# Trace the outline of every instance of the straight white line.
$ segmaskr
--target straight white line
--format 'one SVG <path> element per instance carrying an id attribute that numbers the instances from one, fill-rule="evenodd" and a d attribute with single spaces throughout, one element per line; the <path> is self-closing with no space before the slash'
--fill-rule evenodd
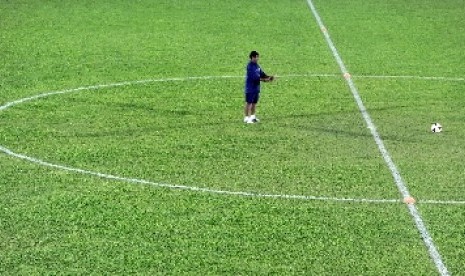
<path id="1" fill-rule="evenodd" d="M 404 75 L 352 75 L 352 78 L 362 78 L 385 79 L 403 79 L 426 80 L 439 81 L 458 82 L 464 82 L 465 78 L 459 77 L 454 77 L 432 76 L 426 76 Z M 318 73 L 310 73 L 306 74 L 305 73 L 301 74 L 293 74 L 278 76 L 279 77 L 320 77 L 335 78 L 335 77 L 339 78 L 341 74 Z"/>
<path id="2" fill-rule="evenodd" d="M 338 74 L 331 74 L 319 73 L 311 74 L 313 73 L 310 73 L 306 74 L 293 74 L 281 75 L 277 75 L 277 77 L 319 77 L 334 78 L 338 78 L 341 76 Z"/>
<path id="3" fill-rule="evenodd" d="M 406 79 L 427 80 L 446 81 L 450 81 L 461 82 L 465 81 L 465 78 L 455 77 L 445 77 L 425 76 L 404 75 L 386 75 L 382 76 L 372 75 L 355 75 L 352 77 L 357 78 L 370 78 L 391 79 Z"/>
<path id="4" fill-rule="evenodd" d="M 465 205 L 465 201 L 457 200 L 431 200 L 425 199 L 423 200 L 419 200 L 418 203 L 427 204 L 434 204 L 441 205 L 439 204 L 456 205 Z"/>
<path id="5" fill-rule="evenodd" d="M 410 194 L 398 170 L 386 148 L 377 130 L 362 101 L 358 91 L 335 46 L 312 1 L 313 0 L 307 0 L 308 5 L 315 18 L 336 61 L 339 66 L 342 73 L 347 82 L 360 111 L 379 149 L 393 176 L 398 189 L 404 198 L 411 198 Z M 442 258 L 431 237 L 415 205 L 411 204 L 408 204 L 408 208 L 413 218 L 426 246 L 427 246 L 429 253 L 441 275 L 449 275 L 448 269 L 443 262 Z"/>

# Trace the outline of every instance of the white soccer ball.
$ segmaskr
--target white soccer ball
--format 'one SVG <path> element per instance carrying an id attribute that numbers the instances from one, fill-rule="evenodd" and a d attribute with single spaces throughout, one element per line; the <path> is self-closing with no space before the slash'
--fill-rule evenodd
<path id="1" fill-rule="evenodd" d="M 438 123 L 433 123 L 431 126 L 431 132 L 436 133 L 438 133 L 442 131 L 442 125 Z"/>

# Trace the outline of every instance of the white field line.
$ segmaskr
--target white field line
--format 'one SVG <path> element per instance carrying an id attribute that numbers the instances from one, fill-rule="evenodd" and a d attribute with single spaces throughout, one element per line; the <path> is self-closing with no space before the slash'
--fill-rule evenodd
<path id="1" fill-rule="evenodd" d="M 398 75 L 387 75 L 383 76 L 369 75 L 355 75 L 354 78 L 369 78 L 390 79 L 408 79 L 423 80 L 444 81 L 461 82 L 465 81 L 465 78 L 457 77 L 442 77 L 428 76 Z"/>
<path id="2" fill-rule="evenodd" d="M 151 79 L 132 81 L 126 81 L 115 83 L 84 86 L 76 88 L 48 92 L 21 99 L 7 103 L 4 105 L 0 106 L 0 111 L 4 110 L 14 105 L 25 102 L 53 95 L 70 93 L 73 92 L 78 92 L 84 90 L 100 89 L 113 87 L 133 85 L 138 84 L 145 84 L 157 82 L 183 81 L 196 80 L 220 79 L 231 78 L 243 78 L 243 76 L 224 75 L 222 76 L 205 76 L 183 77 L 178 77 L 155 79 Z M 445 81 L 450 81 L 461 82 L 465 81 L 465 78 L 455 77 L 419 76 L 391 75 L 392 76 L 372 75 L 359 75 L 351 77 L 360 78 L 368 78 L 391 79 L 415 79 L 422 80 Z M 297 74 L 277 75 L 277 77 L 285 78 L 300 77 L 316 77 L 335 78 L 339 78 L 341 74 L 317 73 L 303 73 L 301 74 Z"/>
<path id="3" fill-rule="evenodd" d="M 183 81 L 194 80 L 202 80 L 222 78 L 238 78 L 238 76 L 229 76 L 210 76 L 188 77 L 170 78 L 152 79 L 132 81 L 127 81 L 115 83 L 94 85 L 88 86 L 84 86 L 76 88 L 57 91 L 52 91 L 29 97 L 24 98 L 14 101 L 7 103 L 4 105 L 0 106 L 0 111 L 4 110 L 14 105 L 54 95 L 63 94 L 82 91 L 85 90 L 90 90 L 108 88 L 112 87 L 125 86 L 139 84 L 145 84 L 157 82 Z"/>
<path id="4" fill-rule="evenodd" d="M 362 78 L 385 79 L 403 79 L 426 80 L 437 81 L 458 82 L 465 82 L 465 78 L 457 77 L 453 77 L 431 76 L 425 76 L 403 75 L 352 75 L 352 78 Z M 279 77 L 319 77 L 336 78 L 340 78 L 341 76 L 340 74 L 314 73 L 310 73 L 306 74 L 293 74 L 278 76 Z"/>
<path id="5" fill-rule="evenodd" d="M 0 146 L 0 150 L 10 156 L 28 161 L 42 166 L 49 167 L 71 172 L 94 176 L 111 180 L 127 182 L 137 184 L 141 184 L 164 188 L 195 191 L 216 194 L 218 194 L 252 197 L 273 198 L 304 200 L 312 200 L 325 201 L 342 202 L 365 203 L 401 203 L 402 201 L 398 199 L 378 199 L 356 198 L 347 198 L 327 197 L 321 196 L 277 194 L 267 194 L 250 192 L 236 191 L 221 190 L 183 185 L 179 185 L 164 183 L 160 183 L 142 179 L 125 177 L 108 174 L 61 165 L 55 164 L 14 152 L 7 148 Z M 418 203 L 443 204 L 448 204 L 465 205 L 465 201 L 449 201 L 427 200 L 422 200 Z"/>
<path id="6" fill-rule="evenodd" d="M 343 75 L 347 82 L 360 111 L 376 143 L 383 158 L 388 166 L 395 181 L 397 187 L 403 198 L 407 198 L 411 197 L 409 191 L 382 140 L 376 128 L 361 99 L 358 91 L 338 51 L 335 46 L 312 1 L 313 0 L 307 0 L 308 5 L 319 26 L 330 49 Z M 437 269 L 441 275 L 449 275 L 448 270 L 444 263 L 440 254 L 424 224 L 423 220 L 415 205 L 411 204 L 408 204 L 408 208 L 417 228 L 420 233 L 432 259 L 435 264 Z"/>
<path id="7" fill-rule="evenodd" d="M 97 172 L 50 163 L 39 159 L 16 153 L 0 145 L 0 150 L 13 157 L 29 161 L 30 162 L 44 166 L 58 169 L 77 173 L 95 176 L 112 180 L 121 181 L 138 184 L 142 184 L 166 188 L 185 190 L 204 192 L 216 194 L 221 194 L 242 196 L 253 197 L 274 198 L 294 199 L 299 200 L 314 200 L 344 202 L 375 203 L 400 203 L 401 201 L 397 199 L 375 199 L 353 198 L 320 197 L 318 196 L 293 195 L 279 194 L 266 194 L 249 192 L 235 191 L 219 190 L 192 186 L 168 184 L 166 183 L 159 183 L 137 178 L 130 178 Z"/>
<path id="8" fill-rule="evenodd" d="M 342 202 L 377 203 L 400 203 L 400 199 L 377 199 L 355 198 L 344 198 L 317 196 L 294 195 L 280 194 L 267 194 L 248 192 L 220 190 L 190 186 L 159 183 L 141 179 L 133 178 L 129 178 L 118 176 L 55 164 L 14 152 L 7 148 L 0 145 L 0 150 L 10 156 L 21 159 L 44 166 L 72 172 L 90 175 L 108 179 L 167 188 L 205 192 L 219 194 L 233 195 L 255 197 L 292 199 L 303 200 L 316 200 Z M 47 92 L 13 101 L 0 106 L 0 112 L 15 105 L 34 100 L 50 96 L 76 92 L 114 87 L 161 82 L 179 81 L 202 80 L 228 78 L 243 78 L 240 76 L 199 76 L 197 77 L 183 77 L 171 78 L 153 79 L 133 81 L 127 81 L 115 83 L 97 85 L 85 86 L 78 88 Z M 465 205 L 465 201 L 451 201 L 429 200 L 419 200 L 418 203 L 439 204 L 448 204 Z M 283 75 L 280 77 L 340 77 L 339 75 L 331 74 L 295 74 L 291 75 Z"/>

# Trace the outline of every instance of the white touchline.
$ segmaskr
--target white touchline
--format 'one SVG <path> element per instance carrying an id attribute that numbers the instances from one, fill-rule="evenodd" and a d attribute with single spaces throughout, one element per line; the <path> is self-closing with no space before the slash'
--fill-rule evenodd
<path id="1" fill-rule="evenodd" d="M 307 0 L 308 5 L 319 26 L 332 53 L 343 75 L 347 82 L 360 111 L 379 149 L 393 176 L 398 189 L 404 198 L 409 198 L 410 194 L 407 187 L 383 142 L 363 103 L 356 87 L 337 50 L 312 1 L 313 0 Z M 415 205 L 413 204 L 407 204 L 411 215 L 412 216 L 432 259 L 441 275 L 449 275 L 448 269 L 443 262 L 442 258 L 431 237 Z"/>

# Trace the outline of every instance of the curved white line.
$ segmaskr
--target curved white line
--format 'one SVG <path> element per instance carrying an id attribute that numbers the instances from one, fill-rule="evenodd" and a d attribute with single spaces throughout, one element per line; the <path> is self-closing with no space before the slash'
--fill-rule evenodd
<path id="1" fill-rule="evenodd" d="M 112 180 L 121 181 L 138 184 L 142 184 L 165 188 L 186 190 L 204 192 L 216 194 L 234 195 L 241 196 L 269 198 L 277 198 L 303 200 L 314 200 L 344 202 L 373 203 L 400 203 L 400 199 L 377 199 L 355 198 L 345 198 L 314 196 L 277 194 L 266 194 L 249 192 L 220 190 L 192 186 L 168 184 L 166 183 L 159 183 L 142 179 L 124 177 L 87 170 L 60 165 L 55 164 L 32 157 L 17 153 L 7 148 L 0 145 L 0 151 L 10 156 L 21 159 L 40 165 L 72 172 L 95 176 Z M 78 88 L 47 92 L 13 101 L 0 106 L 0 112 L 15 105 L 34 100 L 50 96 L 83 91 L 139 84 L 158 82 L 201 80 L 227 78 L 240 78 L 240 76 L 199 76 L 196 77 L 153 79 L 133 81 L 127 81 L 115 83 L 78 87 Z M 292 75 L 283 75 L 279 77 L 340 77 L 339 75 L 327 74 L 296 74 Z M 465 201 L 453 201 L 419 200 L 418 203 L 445 204 L 465 204 Z"/>
<path id="2" fill-rule="evenodd" d="M 235 195 L 253 197 L 276 198 L 307 200 L 335 201 L 346 202 L 384 203 L 399 203 L 401 200 L 393 199 L 381 199 L 347 198 L 325 197 L 298 195 L 274 194 L 266 194 L 249 192 L 237 191 L 219 190 L 192 186 L 168 184 L 166 183 L 159 183 L 137 178 L 130 178 L 97 172 L 50 163 L 42 160 L 14 152 L 7 148 L 0 146 L 0 150 L 7 154 L 16 158 L 26 160 L 30 162 L 44 166 L 77 173 L 95 176 L 112 180 L 120 181 L 138 184 L 142 184 L 166 188 L 195 191 L 212 193 L 217 194 Z"/>
<path id="3" fill-rule="evenodd" d="M 106 84 L 84 86 L 76 88 L 57 91 L 52 91 L 10 102 L 0 106 L 0 111 L 4 110 L 14 105 L 33 100 L 57 94 L 62 94 L 87 90 L 98 89 L 139 84 L 143 84 L 157 82 L 182 81 L 197 80 L 219 79 L 226 78 L 242 78 L 242 76 L 226 75 L 222 76 L 214 76 L 180 77 L 141 80 L 133 81 L 128 81 Z M 451 81 L 460 82 L 465 81 L 465 78 L 457 77 L 446 77 L 402 75 L 390 75 L 386 76 L 380 75 L 353 75 L 352 78 L 369 78 L 390 79 L 394 79 L 398 78 L 405 79 L 431 80 L 440 81 Z M 277 75 L 277 77 L 317 77 L 336 78 L 340 78 L 341 74 L 319 73 L 303 73 L 301 74 L 297 74 Z"/>

